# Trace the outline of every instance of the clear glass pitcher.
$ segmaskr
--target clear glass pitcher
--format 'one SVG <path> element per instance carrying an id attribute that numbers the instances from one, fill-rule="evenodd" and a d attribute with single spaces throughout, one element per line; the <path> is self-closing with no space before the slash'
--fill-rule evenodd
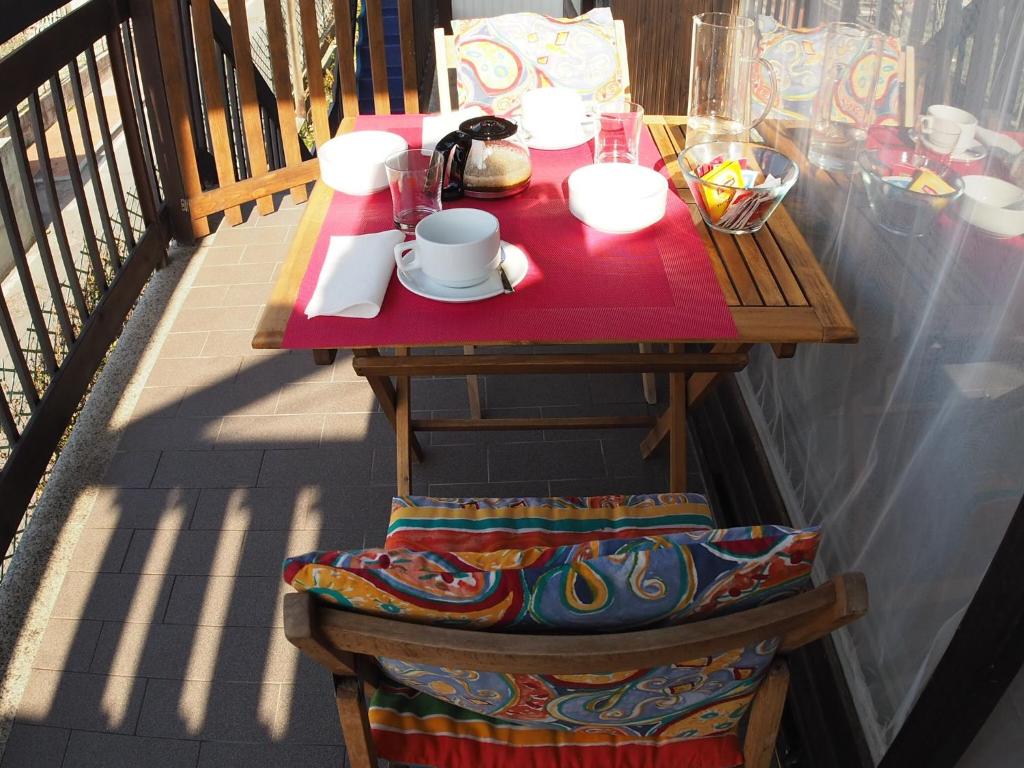
<path id="1" fill-rule="evenodd" d="M 689 95 L 686 138 L 686 147 L 709 141 L 746 141 L 750 130 L 767 117 L 778 95 L 777 78 L 770 62 L 758 56 L 758 39 L 755 21 L 747 17 L 723 13 L 709 12 L 693 16 Z M 763 67 L 771 86 L 771 95 L 762 112 L 755 120 L 751 120 L 752 77 L 757 66 Z"/>

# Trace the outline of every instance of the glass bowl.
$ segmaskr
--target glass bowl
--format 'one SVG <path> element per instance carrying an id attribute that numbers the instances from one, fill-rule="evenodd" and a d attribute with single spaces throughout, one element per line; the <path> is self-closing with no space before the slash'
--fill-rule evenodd
<path id="1" fill-rule="evenodd" d="M 719 141 L 693 145 L 680 154 L 680 167 L 702 217 L 709 227 L 729 234 L 748 234 L 756 232 L 762 227 L 797 180 L 799 175 L 798 167 L 790 158 L 771 148 L 754 143 L 733 141 Z"/>
<path id="2" fill-rule="evenodd" d="M 877 223 L 884 229 L 895 234 L 919 236 L 929 231 L 940 213 L 963 193 L 964 183 L 960 176 L 940 162 L 915 153 L 912 149 L 884 148 L 861 151 L 858 162 L 869 205 Z M 952 190 L 939 193 L 916 191 L 909 189 L 915 175 L 923 168 L 939 177 Z"/>

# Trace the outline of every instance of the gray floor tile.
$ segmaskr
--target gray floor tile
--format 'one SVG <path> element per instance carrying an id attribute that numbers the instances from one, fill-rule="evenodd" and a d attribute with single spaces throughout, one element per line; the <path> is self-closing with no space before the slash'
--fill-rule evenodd
<path id="1" fill-rule="evenodd" d="M 279 395 L 278 389 L 273 387 L 255 388 L 242 385 L 237 382 L 233 384 L 219 385 L 212 387 L 194 387 L 185 389 L 175 415 L 181 418 L 217 418 L 232 415 L 255 414 L 260 415 L 274 413 Z"/>
<path id="2" fill-rule="evenodd" d="M 160 458 L 160 450 L 134 450 L 125 452 L 114 453 L 101 484 L 126 488 L 144 488 L 149 486 Z"/>
<path id="3" fill-rule="evenodd" d="M 640 373 L 629 373 L 627 374 L 592 374 L 587 377 L 591 396 L 591 402 L 598 404 L 640 403 L 645 403 L 643 390 L 642 377 Z"/>
<path id="4" fill-rule="evenodd" d="M 200 356 L 206 343 L 209 332 L 205 330 L 179 333 L 170 333 L 165 340 L 160 351 L 160 359 L 187 358 L 195 358 Z"/>
<path id="5" fill-rule="evenodd" d="M 261 685 L 254 683 L 165 680 L 155 679 L 148 682 L 136 732 L 140 736 L 169 738 L 256 742 L 267 742 L 271 740 L 273 723 L 281 687 L 276 684 Z M 328 696 L 329 703 L 333 706 L 333 697 Z"/>
<path id="6" fill-rule="evenodd" d="M 171 589 L 171 580 L 161 575 L 144 575 L 124 573 L 79 574 L 70 573 L 65 579 L 55 604 L 53 616 L 57 618 L 146 622 L 158 619 L 164 612 Z"/>
<path id="7" fill-rule="evenodd" d="M 280 768 L 280 766 L 301 766 L 305 768 L 339 768 L 344 764 L 345 751 L 343 746 L 329 746 L 279 743 L 263 744 L 251 744 L 216 742 L 203 742 L 200 749 L 199 768 Z"/>
<path id="8" fill-rule="evenodd" d="M 181 402 L 187 391 L 185 386 L 173 386 L 151 387 L 147 386 L 141 391 L 133 413 L 133 420 L 149 416 L 162 417 L 172 417 L 176 415 L 179 409 Z"/>
<path id="9" fill-rule="evenodd" d="M 16 716 L 18 722 L 86 730 L 120 733 L 130 733 L 134 730 L 147 681 L 141 678 L 111 676 L 64 671 L 42 670 L 36 669 L 31 673 Z"/>
<path id="10" fill-rule="evenodd" d="M 264 264 L 212 265 L 201 267 L 195 275 L 194 286 L 233 285 L 251 283 L 269 283 L 273 281 L 274 269 L 275 265 L 271 263 Z"/>
<path id="11" fill-rule="evenodd" d="M 343 743 L 330 675 L 326 670 L 321 674 L 304 680 L 300 686 L 282 685 L 280 703 L 275 719 L 275 731 L 283 742 L 326 745 Z"/>
<path id="12" fill-rule="evenodd" d="M 177 449 L 190 450 L 210 449 L 214 447 L 221 428 L 221 419 L 216 416 L 204 418 L 146 418 L 134 421 L 126 427 L 118 446 L 120 451 L 167 450 Z"/>
<path id="13" fill-rule="evenodd" d="M 55 670 L 65 670 L 88 673 L 103 622 L 74 619 L 62 619 L 50 618 L 32 664 L 33 668 Z"/>
<path id="14" fill-rule="evenodd" d="M 590 401 L 586 381 L 582 377 L 562 375 L 511 375 L 485 377 L 486 407 L 501 408 L 562 405 L 587 405 Z"/>
<path id="15" fill-rule="evenodd" d="M 432 446 L 426 449 L 423 463 L 412 463 L 412 474 L 415 483 L 478 483 L 488 481 L 486 452 L 480 446 L 466 445 L 455 446 Z M 373 481 L 380 484 L 394 483 L 396 476 L 396 451 L 392 448 L 379 448 L 374 450 L 373 473 Z"/>
<path id="16" fill-rule="evenodd" d="M 243 358 L 239 355 L 227 357 L 198 357 L 187 359 L 173 359 L 162 358 L 155 363 L 147 380 L 147 386 L 210 386 L 233 381 Z M 198 312 L 217 312 L 221 310 L 194 310 Z M 198 327 L 205 327 L 201 323 Z"/>
<path id="17" fill-rule="evenodd" d="M 99 490 L 95 503 L 86 523 L 86 528 L 188 528 L 200 494 L 199 489 L 141 489 L 105 487 Z"/>
<path id="18" fill-rule="evenodd" d="M 413 382 L 411 390 L 412 396 L 412 407 L 418 410 L 454 410 L 463 411 L 469 408 L 467 385 L 465 377 L 457 378 L 431 379 L 417 379 Z M 481 392 L 482 399 L 485 399 L 485 393 Z M 481 388 L 484 380 L 480 379 Z"/>
<path id="19" fill-rule="evenodd" d="M 189 291 L 183 303 L 183 308 L 189 308 L 218 307 L 222 306 L 226 295 L 228 291 L 228 286 L 193 286 Z"/>
<path id="20" fill-rule="evenodd" d="M 247 530 L 304 528 L 308 510 L 316 507 L 323 495 L 319 490 L 288 487 L 280 488 L 203 489 L 190 527 L 199 530 Z"/>
<path id="21" fill-rule="evenodd" d="M 544 479 L 519 482 L 467 483 L 430 483 L 429 488 L 429 496 L 444 498 L 487 497 L 507 498 L 520 497 L 545 497 L 549 495 L 549 483 Z"/>
<path id="22" fill-rule="evenodd" d="M 264 452 L 258 450 L 240 450 L 188 451 L 170 450 L 163 453 L 152 481 L 153 488 L 207 488 L 246 487 L 256 485 Z"/>
<path id="23" fill-rule="evenodd" d="M 73 731 L 69 742 L 63 768 L 137 768 L 144 765 L 148 768 L 192 768 L 198 764 L 199 742 L 179 739 L 159 739 L 79 731 Z"/>
<path id="24" fill-rule="evenodd" d="M 264 350 L 254 350 L 251 345 L 253 334 L 252 330 L 217 330 L 208 332 L 204 338 L 204 344 L 201 351 L 202 356 L 241 356 L 246 357 L 271 355 L 275 353 Z"/>
<path id="25" fill-rule="evenodd" d="M 332 382 L 328 383 L 291 383 L 282 387 L 277 406 L 277 414 L 320 414 L 369 413 L 377 410 L 377 404 L 369 385 L 364 382 Z"/>
<path id="26" fill-rule="evenodd" d="M 245 532 L 225 530 L 212 534 L 206 531 L 186 530 L 137 530 L 121 570 L 127 574 L 133 573 L 182 575 L 234 575 L 238 572 Z"/>
<path id="27" fill-rule="evenodd" d="M 73 572 L 120 572 L 133 532 L 129 529 L 94 529 L 86 528 L 82 532 L 68 568 Z"/>
<path id="28" fill-rule="evenodd" d="M 369 484 L 372 453 L 369 449 L 356 445 L 341 445 L 321 448 L 307 448 L 266 451 L 258 483 L 262 487 L 286 487 L 309 486 L 326 488 L 358 484 Z"/>
<path id="29" fill-rule="evenodd" d="M 216 443 L 217 449 L 261 449 L 272 446 L 284 447 L 291 445 L 310 447 L 319 447 L 325 416 L 310 414 L 300 415 L 262 415 L 227 416 L 222 420 L 221 427 Z"/>
<path id="30" fill-rule="evenodd" d="M 5 768 L 61 768 L 70 733 L 67 729 L 33 725 L 15 722 L 8 737 L 0 767 Z"/>
<path id="31" fill-rule="evenodd" d="M 198 624 L 208 616 L 216 617 L 216 621 L 226 626 L 282 627 L 281 600 L 283 595 L 292 591 L 276 573 L 272 575 L 237 577 L 209 576 L 176 576 L 164 619 L 165 623 Z"/>
<path id="32" fill-rule="evenodd" d="M 606 476 L 600 441 L 586 441 L 554 442 L 489 446 L 488 451 L 490 481 L 519 481 L 546 478 L 550 480 L 580 478 L 598 478 Z"/>

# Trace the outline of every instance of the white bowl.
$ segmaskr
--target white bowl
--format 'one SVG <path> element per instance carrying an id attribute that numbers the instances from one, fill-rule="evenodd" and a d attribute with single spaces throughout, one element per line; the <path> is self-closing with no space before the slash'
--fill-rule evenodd
<path id="1" fill-rule="evenodd" d="M 388 187 L 388 183 L 384 163 L 390 155 L 408 148 L 407 142 L 399 135 L 384 131 L 366 130 L 346 133 L 327 141 L 319 148 L 320 172 L 321 179 L 331 188 L 349 195 L 368 195 Z"/>
<path id="2" fill-rule="evenodd" d="M 578 168 L 568 178 L 570 212 L 593 229 L 612 234 L 626 234 L 636 232 L 654 224 L 664 217 L 668 192 L 668 180 L 658 172 L 643 166 L 626 163 L 599 163 Z"/>
<path id="3" fill-rule="evenodd" d="M 1020 205 L 1024 198 L 1024 189 L 998 178 L 980 175 L 969 175 L 962 177 L 965 185 L 964 193 L 959 203 L 959 215 L 963 220 L 996 237 L 1011 238 L 1024 234 L 1024 210 L 1010 210 L 1008 206 Z"/>

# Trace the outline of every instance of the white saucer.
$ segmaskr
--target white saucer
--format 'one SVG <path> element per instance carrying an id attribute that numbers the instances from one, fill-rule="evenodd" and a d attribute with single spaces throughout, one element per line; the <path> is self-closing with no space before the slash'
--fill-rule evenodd
<path id="1" fill-rule="evenodd" d="M 415 294 L 428 299 L 451 303 L 463 303 L 483 300 L 498 296 L 504 292 L 499 273 L 496 271 L 480 284 L 464 288 L 455 288 L 443 285 L 424 275 L 420 269 L 408 270 L 410 271 L 397 270 L 398 279 L 405 288 Z M 502 262 L 507 276 L 513 287 L 517 285 L 525 278 L 529 268 L 527 256 L 520 248 L 502 240 L 501 245 L 504 257 Z"/>
<path id="2" fill-rule="evenodd" d="M 950 160 L 954 162 L 974 162 L 982 159 L 986 157 L 988 153 L 987 147 L 979 141 L 975 140 L 970 146 L 960 152 L 956 152 L 950 155 Z"/>
<path id="3" fill-rule="evenodd" d="M 581 122 L 579 133 L 572 137 L 563 137 L 556 140 L 536 137 L 524 130 L 527 145 L 530 149 L 555 151 L 574 148 L 586 143 L 595 137 L 596 128 L 594 121 Z"/>

